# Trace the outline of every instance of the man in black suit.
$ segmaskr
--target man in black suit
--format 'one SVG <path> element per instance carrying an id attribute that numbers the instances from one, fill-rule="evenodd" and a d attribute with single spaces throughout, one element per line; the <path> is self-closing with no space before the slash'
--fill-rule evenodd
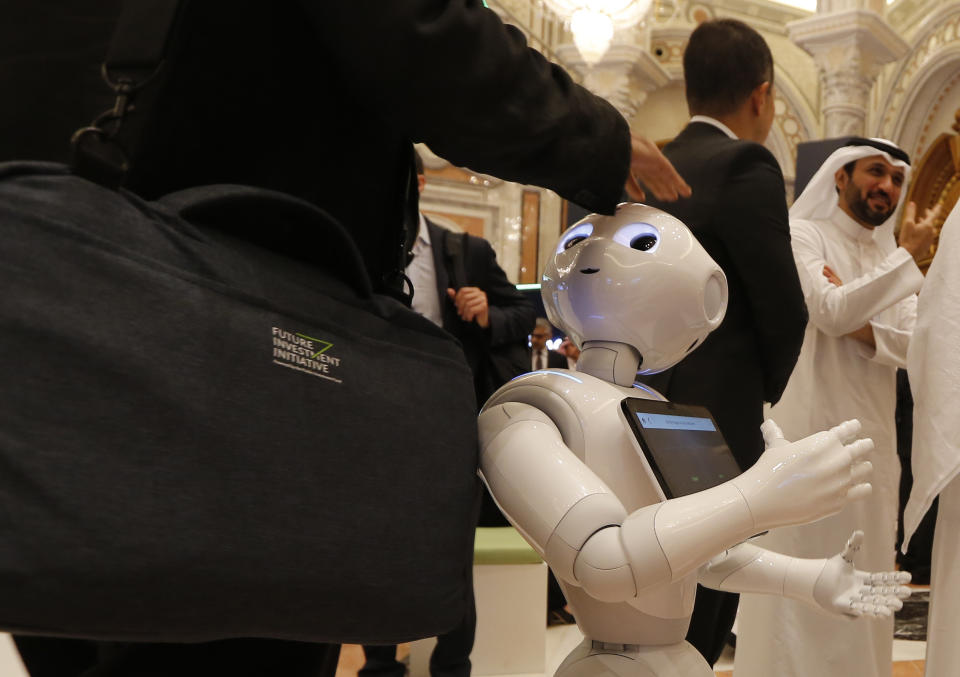
<path id="1" fill-rule="evenodd" d="M 530 334 L 529 365 L 529 371 L 548 368 L 569 368 L 565 356 L 553 350 L 548 349 L 546 343 L 551 337 L 553 332 L 552 327 L 546 318 L 538 317 Z"/>
<path id="2" fill-rule="evenodd" d="M 495 252 L 485 239 L 467 234 L 455 233 L 438 225 L 420 212 L 418 232 L 406 273 L 414 288 L 412 308 L 439 325 L 459 339 L 473 374 L 478 407 L 501 385 L 511 378 L 527 371 L 525 360 L 527 332 L 535 317 L 535 308 L 513 285 L 497 262 Z M 471 665 L 469 657 L 473 644 L 476 623 L 475 608 L 471 603 L 468 614 L 460 626 L 439 637 L 430 661 L 431 677 L 469 677 Z M 365 645 L 366 662 L 359 672 L 360 677 L 403 677 L 406 667 L 396 660 L 396 645 L 377 646 Z M 485 491 L 480 520 L 482 526 L 505 526 L 509 524 Z M 423 191 L 426 182 L 422 159 L 415 153 L 419 194 Z"/>
<path id="3" fill-rule="evenodd" d="M 743 23 L 725 19 L 702 23 L 691 35 L 684 57 L 687 101 L 692 118 L 684 130 L 663 151 L 693 188 L 693 198 L 674 203 L 648 201 L 683 221 L 727 275 L 730 302 L 723 323 L 694 352 L 670 370 L 643 379 L 674 402 L 705 405 L 711 411 L 742 470 L 750 467 L 765 449 L 760 430 L 763 402 L 778 402 L 799 354 L 808 317 L 792 253 L 783 177 L 775 158 L 763 145 L 774 119 L 772 56 L 761 35 Z M 736 613 L 737 596 L 699 588 L 688 639 L 712 665 L 719 656 Z"/>

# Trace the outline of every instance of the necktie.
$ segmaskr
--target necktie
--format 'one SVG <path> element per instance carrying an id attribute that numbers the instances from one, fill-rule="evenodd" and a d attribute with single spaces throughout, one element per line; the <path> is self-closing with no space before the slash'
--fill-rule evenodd
<path id="1" fill-rule="evenodd" d="M 544 368 L 543 352 L 538 350 L 537 354 L 535 370 L 540 370 Z"/>

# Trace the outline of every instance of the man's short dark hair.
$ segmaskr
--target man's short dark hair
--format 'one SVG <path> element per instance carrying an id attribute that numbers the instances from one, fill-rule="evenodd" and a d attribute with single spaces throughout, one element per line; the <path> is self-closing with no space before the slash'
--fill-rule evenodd
<path id="1" fill-rule="evenodd" d="M 421 157 L 418 151 L 414 150 L 414 159 L 416 170 L 417 175 L 424 175 L 424 165 Z"/>
<path id="2" fill-rule="evenodd" d="M 719 19 L 701 23 L 691 35 L 683 57 L 687 101 L 691 114 L 703 114 L 715 116 L 726 115 L 736 110 L 749 96 L 754 89 L 765 81 L 773 82 L 773 59 L 769 48 L 761 35 L 743 22 L 731 19 Z"/>

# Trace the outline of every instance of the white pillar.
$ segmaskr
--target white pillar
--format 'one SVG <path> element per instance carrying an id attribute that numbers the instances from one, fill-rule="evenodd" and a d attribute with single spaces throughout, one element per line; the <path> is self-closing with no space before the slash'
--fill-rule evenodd
<path id="1" fill-rule="evenodd" d="M 825 138 L 850 135 L 864 135 L 871 92 L 880 69 L 884 64 L 900 59 L 909 52 L 909 46 L 883 18 L 884 0 L 820 0 L 817 14 L 810 18 L 788 23 L 787 28 L 791 40 L 812 55 L 820 72 L 823 125 Z"/>

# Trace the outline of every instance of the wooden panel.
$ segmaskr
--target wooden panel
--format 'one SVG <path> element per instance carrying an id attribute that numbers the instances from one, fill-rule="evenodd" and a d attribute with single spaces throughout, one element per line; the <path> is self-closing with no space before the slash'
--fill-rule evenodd
<path id="1" fill-rule="evenodd" d="M 521 219 L 521 256 L 519 276 L 519 283 L 526 284 L 538 282 L 538 259 L 540 204 L 540 195 L 539 191 L 524 190 L 522 196 Z"/>
<path id="2" fill-rule="evenodd" d="M 467 169 L 453 166 L 449 164 L 439 169 L 431 169 L 426 166 L 424 174 L 429 184 L 433 180 L 439 180 L 443 182 L 465 184 L 481 188 L 500 183 L 497 179 L 477 174 Z"/>
<path id="3" fill-rule="evenodd" d="M 925 661 L 901 661 L 893 663 L 892 677 L 923 677 L 924 673 Z"/>

